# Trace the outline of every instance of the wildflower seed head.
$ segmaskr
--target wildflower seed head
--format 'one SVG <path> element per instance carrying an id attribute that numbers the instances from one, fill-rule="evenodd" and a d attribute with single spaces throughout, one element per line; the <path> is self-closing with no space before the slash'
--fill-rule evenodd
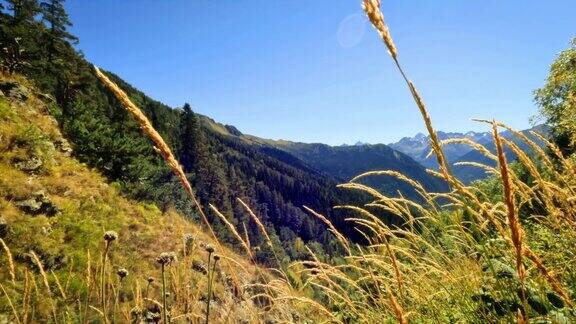
<path id="1" fill-rule="evenodd" d="M 151 276 L 150 275 L 147 279 L 148 283 L 150 284 L 154 282 L 155 278 Z"/>
<path id="2" fill-rule="evenodd" d="M 210 254 L 214 252 L 215 251 L 212 245 L 208 244 L 207 244 L 205 248 L 206 251 Z"/>
<path id="3" fill-rule="evenodd" d="M 215 254 L 214 257 L 213 257 L 216 262 L 220 260 L 220 256 L 217 254 Z"/>
<path id="4" fill-rule="evenodd" d="M 125 268 L 121 268 L 117 270 L 117 274 L 121 280 L 122 279 L 124 278 L 130 273 Z"/>
<path id="5" fill-rule="evenodd" d="M 103 237 L 106 242 L 111 242 L 117 239 L 118 237 L 118 233 L 114 231 L 106 231 Z"/>
<path id="6" fill-rule="evenodd" d="M 164 252 L 160 254 L 161 255 L 157 258 L 157 262 L 162 265 L 168 265 L 176 261 L 177 259 L 176 254 L 173 252 Z"/>

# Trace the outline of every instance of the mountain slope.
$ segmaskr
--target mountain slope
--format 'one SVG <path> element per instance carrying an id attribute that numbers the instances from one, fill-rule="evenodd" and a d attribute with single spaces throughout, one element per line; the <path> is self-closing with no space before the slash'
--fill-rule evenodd
<path id="1" fill-rule="evenodd" d="M 211 203 L 232 221 L 238 231 L 249 236 L 255 248 L 263 244 L 263 238 L 258 227 L 235 199 L 241 198 L 257 212 L 275 242 L 280 242 L 277 253 L 282 260 L 301 258 L 305 253 L 294 248 L 298 240 L 312 244 L 320 255 L 338 253 L 330 242 L 334 240 L 323 223 L 303 211 L 304 204 L 340 222 L 333 214 L 332 206 L 337 204 L 337 195 L 333 181 L 312 171 L 290 163 L 297 161 L 282 161 L 253 149 L 240 142 L 231 141 L 201 127 L 194 126 L 195 114 L 181 109 L 173 109 L 147 96 L 110 72 L 105 73 L 125 91 L 133 102 L 143 111 L 183 164 L 185 170 L 217 234 L 223 241 L 239 248 L 233 235 L 223 222 L 206 207 Z M 5 28 L 0 29 L 0 44 L 8 50 L 0 52 L 0 62 L 13 62 L 7 54 L 24 49 L 21 57 L 16 57 L 9 70 L 25 76 L 49 99 L 48 110 L 61 126 L 64 136 L 70 139 L 76 159 L 101 172 L 109 181 L 114 183 L 126 197 L 155 204 L 162 210 L 176 209 L 190 219 L 200 221 L 197 212 L 164 162 L 154 149 L 153 145 L 141 132 L 138 125 L 112 93 L 107 90 L 96 77 L 92 65 L 70 43 L 68 39 L 51 34 L 52 30 L 33 15 L 20 19 L 4 11 L 0 11 L 0 20 Z M 255 254 L 256 260 L 271 263 L 271 252 L 265 243 Z M 52 39 L 59 46 L 53 47 L 45 46 L 45 39 Z"/>
<path id="2" fill-rule="evenodd" d="M 476 167 L 464 165 L 454 165 L 455 163 L 466 162 L 480 163 L 490 166 L 495 166 L 494 162 L 479 152 L 464 144 L 450 144 L 443 147 L 448 161 L 456 177 L 465 183 L 470 183 L 475 180 L 483 179 L 489 176 L 484 170 Z M 434 156 L 426 158 L 426 156 L 431 149 L 429 142 L 429 137 L 420 133 L 413 137 L 407 137 L 403 138 L 398 142 L 390 144 L 390 146 L 410 156 L 423 165 L 429 168 L 437 169 L 437 163 Z M 491 132 L 486 132 L 450 133 L 438 132 L 438 135 L 441 140 L 452 138 L 467 138 L 485 147 L 494 154 L 495 146 Z M 530 133 L 531 131 L 535 131 L 543 135 L 547 136 L 549 129 L 546 125 L 539 125 L 521 132 L 542 147 L 544 144 Z M 516 140 L 514 135 L 509 131 L 505 131 L 501 133 L 502 137 L 511 140 L 518 145 L 520 149 L 529 153 L 531 152 L 530 148 L 523 142 Z M 517 158 L 509 147 L 505 147 L 505 151 L 508 161 L 511 162 Z"/>
<path id="3" fill-rule="evenodd" d="M 179 261 L 171 267 L 180 275 L 168 275 L 170 293 L 181 298 L 169 300 L 174 315 L 189 313 L 201 319 L 205 308 L 207 278 L 202 269 L 206 269 L 207 254 L 202 247 L 208 244 L 219 247 L 204 231 L 171 208 L 163 212 L 153 204 L 125 199 L 118 191 L 119 186 L 107 184 L 103 176 L 70 156 L 72 150 L 58 128 L 58 122 L 47 113 L 50 103 L 37 99 L 35 91 L 25 79 L 0 78 L 0 236 L 11 256 L 0 252 L 0 261 L 4 267 L 0 274 L 0 281 L 11 300 L 22 305 L 20 316 L 27 316 L 30 322 L 44 322 L 52 318 L 50 303 L 58 304 L 56 312 L 63 322 L 99 321 L 99 290 L 93 286 L 100 283 L 100 255 L 102 251 L 103 233 L 108 230 L 115 230 L 119 235 L 109 252 L 110 291 L 118 289 L 120 298 L 118 316 L 125 316 L 119 322 L 127 322 L 134 306 L 145 308 L 141 295 L 148 276 L 162 278 L 156 258 L 163 252 L 170 251 L 177 253 Z M 251 301 L 249 292 L 240 287 L 259 280 L 258 270 L 245 258 L 227 249 L 217 249 L 217 253 L 235 261 L 221 263 L 215 280 L 214 297 L 217 301 L 212 312 L 213 320 L 236 322 L 244 320 L 259 321 L 262 309 Z M 148 297 L 161 301 L 161 286 L 154 282 L 147 291 Z M 129 272 L 120 289 L 114 278 L 115 273 L 119 268 L 126 268 Z M 47 292 L 32 253 L 36 254 L 48 276 L 45 280 L 51 291 Z M 290 308 L 285 308 L 289 317 L 274 311 L 265 315 L 272 320 L 292 320 Z M 28 301 L 20 299 L 29 292 L 31 277 L 37 282 L 36 293 L 30 295 Z M 12 313 L 2 294 L 0 314 Z M 182 298 L 190 301 L 185 305 Z M 193 283 L 191 287 L 183 283 Z"/>
<path id="4" fill-rule="evenodd" d="M 328 176 L 337 182 L 345 182 L 358 175 L 369 171 L 388 170 L 398 171 L 418 181 L 428 190 L 435 192 L 443 191 L 447 189 L 444 182 L 428 174 L 423 167 L 407 155 L 392 149 L 386 145 L 382 144 L 371 145 L 365 144 L 350 146 L 332 146 L 316 143 L 309 144 L 282 140 L 272 140 L 244 134 L 229 125 L 222 125 L 207 117 L 202 117 L 203 122 L 206 127 L 214 132 L 251 146 L 268 155 L 286 162 L 303 170 Z M 412 188 L 405 183 L 394 178 L 386 177 L 363 178 L 364 183 L 373 186 L 387 195 L 396 196 L 399 190 L 404 195 L 413 198 L 417 197 Z"/>
<path id="5" fill-rule="evenodd" d="M 437 169 L 438 165 L 435 156 L 427 157 L 428 153 L 432 150 L 429 136 L 420 133 L 412 137 L 403 137 L 399 142 L 388 144 L 392 148 L 408 155 L 427 168 Z M 443 140 L 453 138 L 467 138 L 482 145 L 490 140 L 491 134 L 487 132 L 470 132 L 464 133 L 438 131 L 437 135 L 440 140 Z M 444 152 L 449 163 L 451 163 L 472 150 L 469 146 L 462 144 L 453 144 L 444 147 Z"/>
<path id="6" fill-rule="evenodd" d="M 350 146 L 330 146 L 323 144 L 313 144 L 276 142 L 277 147 L 291 153 L 323 172 L 332 176 L 339 181 L 347 181 L 358 175 L 369 171 L 388 170 L 397 171 L 419 182 L 429 191 L 436 192 L 447 190 L 443 182 L 426 173 L 424 168 L 408 156 L 392 149 L 384 144 L 371 145 L 367 144 Z M 397 196 L 397 191 L 401 191 L 405 195 L 411 195 L 411 189 L 402 182 L 392 178 L 381 178 L 363 179 L 383 193 L 393 196 Z"/>
<path id="7" fill-rule="evenodd" d="M 464 165 L 453 165 L 452 169 L 454 173 L 459 179 L 465 183 L 470 183 L 475 180 L 483 179 L 489 176 L 484 170 L 476 167 Z M 472 150 L 453 161 L 453 163 L 466 162 L 472 162 L 484 164 L 492 167 L 496 167 L 496 162 L 488 158 L 476 150 Z M 529 132 L 534 131 L 546 136 L 549 134 L 549 128 L 545 125 L 539 125 L 520 132 L 541 147 L 546 146 L 536 137 Z M 509 131 L 501 132 L 502 138 L 510 140 L 517 145 L 519 149 L 525 152 L 529 155 L 533 155 L 533 150 L 524 142 L 519 140 Z M 518 158 L 509 146 L 504 146 L 504 151 L 508 162 L 513 162 Z M 492 153 L 496 152 L 495 144 L 492 138 L 481 144 Z"/>

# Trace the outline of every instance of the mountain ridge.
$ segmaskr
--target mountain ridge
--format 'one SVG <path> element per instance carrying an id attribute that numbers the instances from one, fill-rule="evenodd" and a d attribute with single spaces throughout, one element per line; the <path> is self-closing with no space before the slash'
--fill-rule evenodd
<path id="1" fill-rule="evenodd" d="M 358 175 L 370 171 L 392 170 L 404 173 L 422 184 L 428 190 L 441 192 L 447 189 L 446 184 L 425 172 L 425 168 L 420 165 L 409 156 L 392 148 L 385 144 L 370 144 L 364 143 L 352 145 L 345 145 L 333 146 L 321 143 L 307 143 L 284 140 L 275 140 L 263 138 L 243 133 L 233 126 L 221 124 L 206 116 L 201 116 L 202 120 L 207 127 L 217 133 L 234 138 L 258 147 L 260 151 L 270 154 L 278 154 L 277 150 L 287 153 L 296 158 L 306 166 L 331 177 L 338 182 L 346 182 Z M 378 178 L 380 179 L 363 180 L 390 196 L 397 196 L 399 190 L 404 194 L 416 198 L 415 194 L 410 187 L 401 181 L 389 178 Z"/>
<path id="2" fill-rule="evenodd" d="M 485 171 L 475 167 L 456 165 L 455 164 L 461 162 L 468 162 L 481 163 L 490 166 L 495 166 L 494 161 L 490 160 L 468 145 L 457 143 L 452 143 L 443 147 L 448 163 L 452 169 L 457 178 L 466 183 L 470 183 L 475 180 L 483 179 L 489 176 Z M 438 169 L 438 165 L 436 159 L 433 155 L 427 156 L 431 150 L 430 141 L 430 137 L 418 132 L 415 136 L 409 137 L 405 137 L 397 142 L 389 144 L 390 146 L 410 156 L 427 168 Z M 493 153 L 495 152 L 495 145 L 493 141 L 493 136 L 491 132 L 479 132 L 471 131 L 463 133 L 459 132 L 447 132 L 437 131 L 438 139 L 443 140 L 455 138 L 467 138 L 483 146 Z M 545 145 L 537 138 L 531 134 L 533 130 L 545 136 L 549 135 L 549 127 L 544 124 L 540 124 L 519 132 L 525 135 L 542 147 Z M 531 153 L 531 149 L 523 142 L 517 140 L 510 130 L 505 130 L 500 133 L 503 138 L 510 139 L 520 146 L 521 149 Z M 516 156 L 507 145 L 504 149 L 509 162 L 513 162 L 516 158 Z"/>

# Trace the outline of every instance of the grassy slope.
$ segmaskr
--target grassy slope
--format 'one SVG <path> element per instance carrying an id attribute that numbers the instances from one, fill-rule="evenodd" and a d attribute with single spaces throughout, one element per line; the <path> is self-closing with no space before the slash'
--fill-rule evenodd
<path id="1" fill-rule="evenodd" d="M 15 261 L 16 284 L 12 285 L 9 271 L 0 271 L 0 281 L 15 305 L 23 305 L 22 296 L 26 294 L 26 273 L 31 272 L 35 274 L 38 289 L 32 299 L 29 317 L 34 315 L 36 321 L 49 317 L 49 304 L 36 267 L 28 252 L 34 251 L 40 258 L 49 276 L 48 280 L 59 310 L 69 305 L 68 321 L 84 311 L 78 311 L 74 302 L 85 299 L 87 263 L 91 263 L 91 286 L 100 283 L 96 274 L 103 245 L 102 235 L 107 230 L 118 231 L 119 239 L 112 244 L 109 272 L 113 273 L 121 266 L 131 272 L 124 284 L 127 301 L 122 305 L 120 313 L 126 316 L 135 303 L 134 289 L 137 283 L 144 288 L 147 276 L 161 277 L 155 259 L 163 251 L 173 251 L 182 257 L 183 235 L 189 233 L 196 237 L 192 256 L 181 259 L 169 274 L 172 295 L 190 294 L 188 311 L 199 319 L 203 316 L 204 303 L 199 301 L 205 291 L 206 275 L 189 270 L 192 259 L 206 263 L 207 254 L 201 247 L 203 243 L 215 244 L 200 227 L 187 221 L 174 211 L 163 213 L 154 205 L 130 201 L 122 197 L 115 186 L 107 184 L 101 175 L 60 151 L 55 145 L 62 137 L 55 121 L 48 113 L 49 106 L 34 96 L 25 101 L 9 99 L 0 95 L 0 215 L 7 225 L 0 235 L 8 246 Z M 232 288 L 223 283 L 228 275 L 237 279 L 236 288 L 255 280 L 256 269 L 244 258 L 227 250 L 217 252 L 232 260 L 224 262 L 216 279 L 215 298 L 219 301 L 215 316 L 223 316 L 224 309 L 228 314 L 225 319 L 233 321 L 258 317 L 258 310 L 246 296 L 233 297 Z M 17 202 L 31 197 L 41 189 L 61 211 L 55 216 L 27 214 L 16 206 Z M 41 168 L 32 173 L 18 170 L 14 165 L 15 161 L 30 159 L 33 155 L 44 162 Z M 0 313 L 10 313 L 6 297 L 1 294 Z M 97 289 L 92 289 L 90 304 L 98 308 Z M 7 255 L 2 252 L 0 259 L 3 266 L 8 264 Z M 156 284 L 153 297 L 160 300 L 160 294 Z M 59 279 L 64 294 L 57 287 L 55 276 Z M 175 304 L 174 308 L 184 308 L 183 304 Z M 91 310 L 88 316 L 96 316 L 96 312 Z M 27 84 L 26 80 L 20 79 L 20 83 Z"/>

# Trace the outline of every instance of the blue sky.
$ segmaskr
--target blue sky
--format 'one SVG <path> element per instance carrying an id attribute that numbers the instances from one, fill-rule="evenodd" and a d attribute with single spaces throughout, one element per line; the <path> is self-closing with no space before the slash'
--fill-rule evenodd
<path id="1" fill-rule="evenodd" d="M 234 125 L 246 133 L 268 138 L 334 144 L 362 142 L 388 143 L 424 130 L 419 114 L 377 35 L 361 13 L 361 0 L 137 0 L 67 0 L 67 9 L 74 23 L 73 32 L 80 37 L 79 47 L 92 62 L 117 74 L 152 97 L 174 107 L 189 101 L 195 111 L 209 116 L 220 122 Z M 445 0 L 383 1 L 383 10 L 399 51 L 400 60 L 424 97 L 436 128 L 445 131 L 485 130 L 486 126 L 469 121 L 472 117 L 495 118 L 517 128 L 526 128 L 537 109 L 532 100 L 532 91 L 543 84 L 551 62 L 576 34 L 576 2 L 572 0 L 557 1 Z"/>

